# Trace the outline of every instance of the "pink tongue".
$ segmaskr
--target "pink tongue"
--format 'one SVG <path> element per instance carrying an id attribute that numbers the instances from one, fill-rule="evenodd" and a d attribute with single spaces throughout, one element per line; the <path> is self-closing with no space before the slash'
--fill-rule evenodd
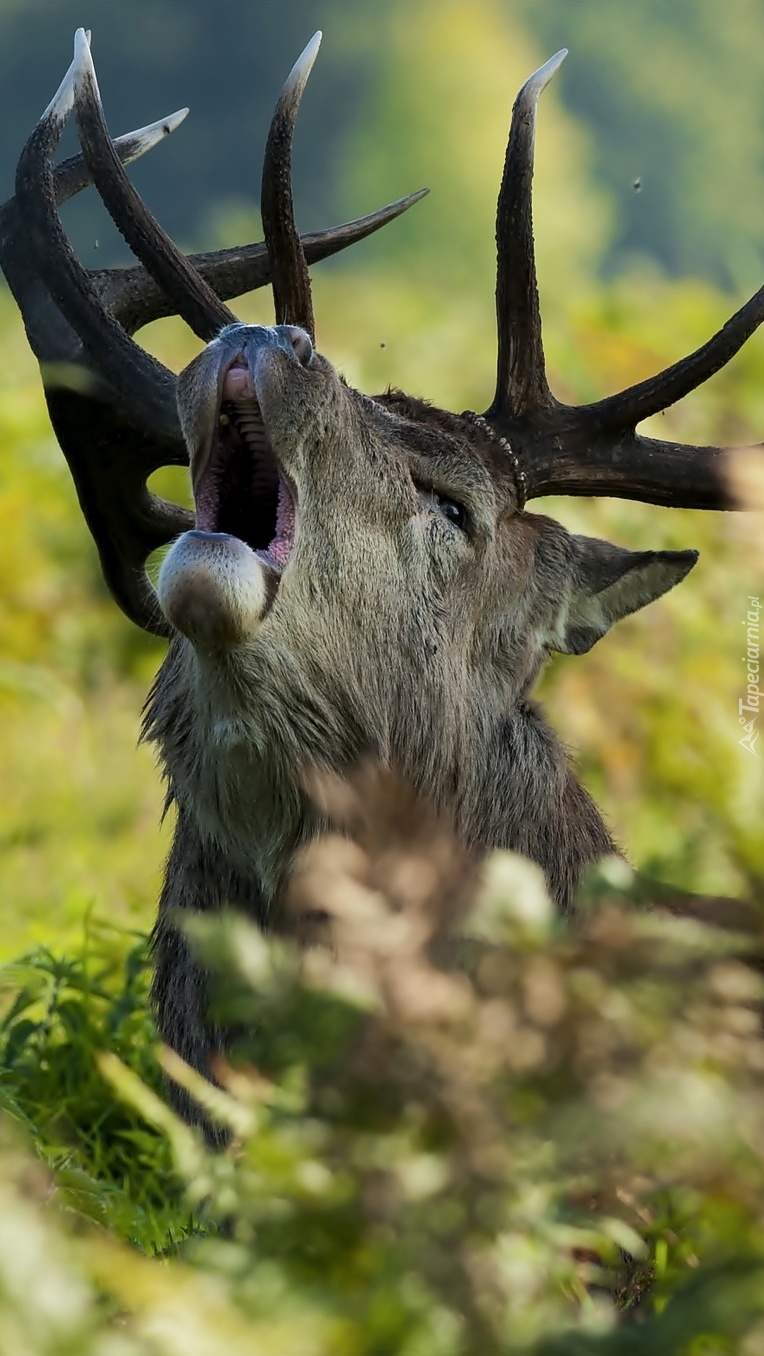
<path id="1" fill-rule="evenodd" d="M 227 372 L 223 382 L 222 399 L 235 401 L 254 397 L 255 393 L 252 384 L 251 375 L 247 366 L 239 366 L 233 365 Z"/>
<path id="2" fill-rule="evenodd" d="M 286 566 L 292 549 L 295 529 L 295 512 L 293 499 L 283 479 L 280 477 L 277 512 L 276 535 L 269 545 L 267 554 L 282 568 Z"/>

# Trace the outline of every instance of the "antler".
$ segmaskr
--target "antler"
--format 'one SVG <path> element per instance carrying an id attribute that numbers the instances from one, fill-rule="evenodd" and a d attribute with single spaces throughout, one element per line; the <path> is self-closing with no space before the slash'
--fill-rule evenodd
<path id="1" fill-rule="evenodd" d="M 371 215 L 300 239 L 291 216 L 291 195 L 277 204 L 276 219 L 266 242 L 186 257 L 173 245 L 133 189 L 122 166 L 153 147 L 182 122 L 187 109 L 112 142 L 106 128 L 86 33 L 80 29 L 75 38 L 75 61 L 24 148 L 18 164 L 15 197 L 0 207 L 0 263 L 23 316 L 29 342 L 40 364 L 52 424 L 71 469 L 83 512 L 97 546 L 107 585 L 123 611 L 142 628 L 163 635 L 169 634 L 144 567 L 149 554 L 192 524 L 191 514 L 149 493 L 146 482 L 158 467 L 188 461 L 175 410 L 175 376 L 130 338 L 143 325 L 161 316 L 178 313 L 206 340 L 236 318 L 223 301 L 267 283 L 278 269 L 289 271 L 288 254 L 275 240 L 276 234 L 290 241 L 293 269 L 308 276 L 306 264 L 331 255 L 380 228 L 424 196 L 420 191 Z M 88 271 L 77 260 L 62 229 L 57 206 L 94 181 L 110 213 L 144 267 Z M 296 98 L 288 80 L 276 117 L 286 94 L 291 102 L 291 122 L 277 139 L 263 175 L 288 180 L 291 135 L 301 90 L 313 61 L 311 57 Z M 82 152 L 53 170 L 52 160 L 71 109 L 75 109 Z M 275 287 L 277 313 L 283 308 L 284 281 Z"/>
<path id="2" fill-rule="evenodd" d="M 317 32 L 292 69 L 279 98 L 270 128 L 265 151 L 261 191 L 261 214 L 272 272 L 272 281 L 277 324 L 289 323 L 302 326 L 315 341 L 315 332 L 309 274 L 299 235 L 295 227 L 291 179 L 291 151 L 294 126 L 302 95 L 317 55 L 322 35 Z"/>
<path id="3" fill-rule="evenodd" d="M 677 402 L 728 363 L 764 319 L 764 286 L 706 344 L 655 376 L 598 402 L 576 407 L 558 402 L 549 390 L 546 378 L 534 250 L 531 193 L 536 108 L 539 96 L 568 53 L 563 49 L 528 79 L 514 105 L 497 214 L 497 274 L 498 370 L 495 397 L 482 418 L 509 444 L 524 479 L 528 498 L 553 493 L 619 497 L 678 507 L 721 509 L 737 507 L 724 470 L 729 448 L 700 447 L 648 438 L 636 433 L 637 423 Z"/>

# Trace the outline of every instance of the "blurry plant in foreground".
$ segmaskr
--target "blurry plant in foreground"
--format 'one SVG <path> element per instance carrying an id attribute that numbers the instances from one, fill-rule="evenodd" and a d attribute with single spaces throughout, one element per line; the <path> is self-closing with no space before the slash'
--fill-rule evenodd
<path id="1" fill-rule="evenodd" d="M 607 862 L 590 884 L 583 918 L 575 927 L 555 917 L 537 869 L 509 853 L 496 853 L 477 875 L 448 834 L 395 785 L 365 773 L 352 786 L 324 781 L 317 792 L 336 831 L 306 850 L 294 875 L 288 907 L 304 946 L 264 936 L 240 919 L 193 919 L 190 934 L 221 981 L 217 1004 L 247 1034 L 213 1088 L 165 1050 L 160 1063 L 231 1136 L 225 1152 L 211 1152 L 139 1075 L 129 1046 L 99 1056 L 106 1084 L 154 1126 L 171 1150 L 187 1201 L 205 1227 L 166 1261 L 146 1258 L 70 1211 L 33 1214 L 41 1265 L 70 1238 L 66 1259 L 82 1294 L 79 1345 L 41 1338 L 30 1352 L 293 1353 L 322 1356 L 490 1356 L 494 1353 L 764 1352 L 764 1043 L 761 1038 L 760 925 L 755 910 L 737 913 L 737 933 L 634 906 L 641 890 L 622 861 Z M 0 1320 L 11 1301 L 0 1248 Z M 15 1231 L 13 1200 L 5 1213 L 7 1231 Z"/>
<path id="2" fill-rule="evenodd" d="M 163 1064 L 233 1136 L 228 1152 L 216 1157 L 111 1061 L 105 1069 L 120 1090 L 167 1127 L 194 1203 L 225 1223 L 227 1236 L 194 1242 L 186 1263 L 213 1273 L 257 1333 L 292 1318 L 309 1320 L 312 1341 L 299 1349 L 331 1352 L 492 1353 L 527 1350 L 684 1352 L 701 1335 L 725 1351 L 764 1316 L 764 1051 L 760 1031 L 761 980 L 743 957 L 758 946 L 756 918 L 748 938 L 683 918 L 628 911 L 629 869 L 617 861 L 592 885 L 590 909 L 575 930 L 554 917 L 537 869 L 509 853 L 494 854 L 477 881 L 452 841 L 397 788 L 363 776 L 355 788 L 324 783 L 324 808 L 341 831 L 308 848 L 293 882 L 290 907 L 299 928 L 331 935 L 331 943 L 301 953 L 291 944 L 267 939 L 240 920 L 195 920 L 191 934 L 221 978 L 219 1008 L 253 1035 L 241 1040 L 234 1067 L 218 1070 L 222 1088 L 209 1088 L 168 1053 Z"/>

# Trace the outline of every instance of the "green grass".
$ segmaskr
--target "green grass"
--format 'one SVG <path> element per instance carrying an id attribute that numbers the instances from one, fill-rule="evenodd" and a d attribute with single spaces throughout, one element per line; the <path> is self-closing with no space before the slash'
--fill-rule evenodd
<path id="1" fill-rule="evenodd" d="M 44 1163 L 54 1171 L 59 1201 L 68 1209 L 93 1220 L 148 1253 L 163 1252 L 187 1232 L 189 1221 L 166 1139 L 115 1097 L 98 1069 L 98 1055 L 105 1050 L 116 1055 L 150 1086 L 159 1087 L 159 1072 L 154 1053 L 155 1036 L 149 1012 L 147 939 L 98 925 L 89 918 L 80 948 L 60 957 L 43 946 L 0 970 L 0 994 L 5 1002 L 0 1028 L 0 1099 L 4 1108 L 25 1127 Z"/>

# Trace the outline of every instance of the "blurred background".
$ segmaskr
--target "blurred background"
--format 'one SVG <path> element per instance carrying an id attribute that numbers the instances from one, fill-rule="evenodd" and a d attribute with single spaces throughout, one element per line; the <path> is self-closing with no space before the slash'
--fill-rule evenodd
<path id="1" fill-rule="evenodd" d="M 726 9 L 693 0 L 616 7 L 601 0 L 354 0 L 225 0 L 132 0 L 130 6 L 69 0 L 0 0 L 0 179 L 8 197 L 19 150 L 70 61 L 74 27 L 88 25 L 110 128 L 117 135 L 189 103 L 192 114 L 178 133 L 130 171 L 155 213 L 184 248 L 208 248 L 260 238 L 257 182 L 267 125 L 280 85 L 307 40 L 319 25 L 325 38 L 301 111 L 295 156 L 296 203 L 300 228 L 309 231 L 362 213 L 427 184 L 432 194 L 399 223 L 314 273 L 319 346 L 354 384 L 371 393 L 397 384 L 452 408 L 484 408 L 491 398 L 494 366 L 494 210 L 512 100 L 525 76 L 562 45 L 571 54 L 542 100 L 537 145 L 535 216 L 545 336 L 553 389 L 566 400 L 587 401 L 641 379 L 700 344 L 764 280 L 764 8 L 745 2 Z M 126 622 L 106 594 L 65 466 L 48 426 L 39 380 L 14 303 L 0 294 L 0 712 L 0 880 L 5 907 L 0 952 L 14 956 L 40 940 L 65 947 L 87 914 L 143 929 L 151 923 L 170 826 L 158 827 L 163 794 L 150 749 L 136 748 L 141 704 L 164 649 Z M 701 562 L 679 590 L 616 630 L 589 656 L 552 663 L 541 685 L 547 708 L 632 861 L 654 877 L 698 890 L 748 894 L 764 880 L 764 761 L 739 745 L 738 700 L 744 691 L 741 636 L 749 598 L 764 593 L 761 520 L 582 500 L 540 503 L 574 530 L 603 535 L 630 547 L 700 547 Z M 688 441 L 745 443 L 764 437 L 764 341 L 755 338 L 728 369 L 647 429 Z M 127 253 L 90 192 L 66 209 L 65 222 L 85 264 L 127 263 Z M 162 322 L 141 338 L 176 370 L 198 350 L 197 341 L 176 322 Z M 261 293 L 237 306 L 243 320 L 271 321 L 270 297 Z M 161 488 L 183 496 L 184 480 L 165 476 Z"/>

